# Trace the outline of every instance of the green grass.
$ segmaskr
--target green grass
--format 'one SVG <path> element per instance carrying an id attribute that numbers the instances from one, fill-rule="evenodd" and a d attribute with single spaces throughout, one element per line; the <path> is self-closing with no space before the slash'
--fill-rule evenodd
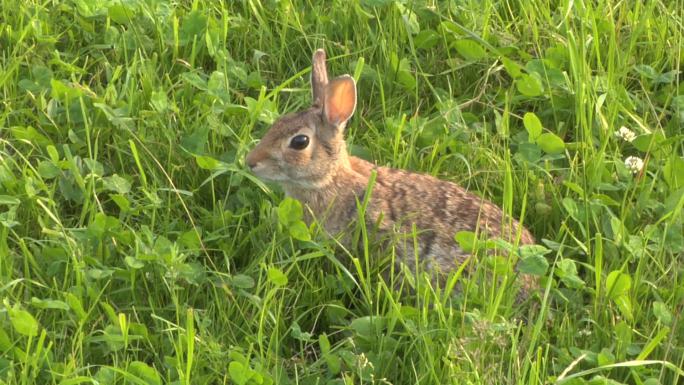
<path id="1" fill-rule="evenodd" d="M 153 0 L 0 1 L 0 384 L 630 384 L 647 385 L 684 383 L 684 125 L 684 3 L 680 0 L 531 0 L 417 2 L 391 0 L 172 2 Z M 457 182 L 497 202 L 526 223 L 549 252 L 531 268 L 543 274 L 541 292 L 522 305 L 488 273 L 509 274 L 494 258 L 479 261 L 475 275 L 454 278 L 464 282 L 465 292 L 454 294 L 431 286 L 419 275 L 398 290 L 378 276 L 388 256 L 373 247 L 347 252 L 313 229 L 301 233 L 299 206 L 245 172 L 244 157 L 277 116 L 309 105 L 308 67 L 313 50 L 327 49 L 331 74 L 353 73 L 359 83 L 359 106 L 347 132 L 354 153 L 379 163 L 428 173 Z M 645 160 L 644 170 L 633 175 L 623 162 L 630 155 Z M 631 143 L 614 135 L 622 125 L 639 135 Z"/>

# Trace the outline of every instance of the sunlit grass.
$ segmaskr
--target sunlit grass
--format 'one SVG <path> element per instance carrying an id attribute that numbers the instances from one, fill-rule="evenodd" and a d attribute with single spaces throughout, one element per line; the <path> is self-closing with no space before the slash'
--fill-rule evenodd
<path id="1" fill-rule="evenodd" d="M 684 256 L 684 114 L 682 1 L 504 1 L 406 2 L 390 0 L 313 2 L 297 1 L 184 2 L 75 0 L 39 2 L 0 0 L 0 363 L 0 384 L 410 384 L 676 384 L 684 379 L 684 327 L 682 323 Z M 321 235 L 318 226 L 297 233 L 302 211 L 275 186 L 263 184 L 245 170 L 243 158 L 278 115 L 308 107 L 310 54 L 319 47 L 327 49 L 331 74 L 353 74 L 359 86 L 359 106 L 347 132 L 352 153 L 377 163 L 427 173 L 459 183 L 501 205 L 524 222 L 547 249 L 540 292 L 521 305 L 493 273 L 515 277 L 492 257 L 473 262 L 474 273 L 452 278 L 462 291 L 455 293 L 433 286 L 421 275 L 398 282 L 381 278 L 392 261 L 392 251 L 367 244 L 348 250 Z M 616 134 L 623 126 L 636 134 L 632 141 Z M 643 169 L 624 162 L 630 156 L 642 159 Z"/>

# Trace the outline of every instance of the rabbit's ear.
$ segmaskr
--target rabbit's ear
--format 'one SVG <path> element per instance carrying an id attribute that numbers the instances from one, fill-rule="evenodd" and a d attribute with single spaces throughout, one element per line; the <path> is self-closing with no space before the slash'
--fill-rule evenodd
<path id="1" fill-rule="evenodd" d="M 315 51 L 312 60 L 311 82 L 312 90 L 313 106 L 323 106 L 325 95 L 325 89 L 328 83 L 328 79 L 326 65 L 326 57 L 324 49 L 319 49 Z"/>
<path id="2" fill-rule="evenodd" d="M 324 108 L 323 109 L 325 118 L 329 124 L 337 127 L 343 124 L 351 118 L 355 110 L 356 102 L 356 88 L 354 79 L 348 75 L 344 75 L 332 80 L 327 86 L 325 90 Z"/>

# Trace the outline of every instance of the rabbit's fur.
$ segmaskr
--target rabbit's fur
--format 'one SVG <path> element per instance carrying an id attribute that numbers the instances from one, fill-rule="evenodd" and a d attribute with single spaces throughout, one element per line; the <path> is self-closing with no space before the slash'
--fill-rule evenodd
<path id="1" fill-rule="evenodd" d="M 246 158 L 247 165 L 258 177 L 279 183 L 288 195 L 300 200 L 312 215 L 322 223 L 328 233 L 339 234 L 358 218 L 357 202 L 363 202 L 372 172 L 376 171 L 376 180 L 372 189 L 365 215 L 369 224 L 378 224 L 381 231 L 411 233 L 413 225 L 418 229 L 418 254 L 421 262 L 427 270 L 442 276 L 461 265 L 469 256 L 453 239 L 458 231 L 472 231 L 512 241 L 519 239 L 519 244 L 531 244 L 535 242 L 530 232 L 514 220 L 505 218 L 501 209 L 493 203 L 468 192 L 458 185 L 423 174 L 378 166 L 348 154 L 344 136 L 345 125 L 354 113 L 356 102 L 356 88 L 353 78 L 347 75 L 328 81 L 324 51 L 320 49 L 313 54 L 312 77 L 313 105 L 309 109 L 279 118 Z M 415 251 L 411 240 L 400 254 L 411 266 Z M 523 275 L 520 280 L 524 294 L 536 284 L 532 277 Z M 304 148 L 296 149 L 308 142 Z"/>

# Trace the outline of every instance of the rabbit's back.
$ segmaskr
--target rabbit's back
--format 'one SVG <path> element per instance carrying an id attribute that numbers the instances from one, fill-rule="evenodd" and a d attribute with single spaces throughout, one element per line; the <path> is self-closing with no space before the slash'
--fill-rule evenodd
<path id="1" fill-rule="evenodd" d="M 536 243 L 532 234 L 515 219 L 506 217 L 501 208 L 488 200 L 467 191 L 456 184 L 427 175 L 384 167 L 377 167 L 367 164 L 362 169 L 376 170 L 376 178 L 369 204 L 369 221 L 381 218 L 380 225 L 382 230 L 397 232 L 408 235 L 398 249 L 410 267 L 416 256 L 425 269 L 443 275 L 455 270 L 470 257 L 470 253 L 460 248 L 454 237 L 458 231 L 472 231 L 487 237 L 499 237 L 512 243 L 527 244 Z M 530 276 L 520 276 L 523 298 L 530 289 L 536 286 L 536 281 Z M 414 233 L 417 240 L 418 251 L 414 247 Z M 357 165 L 366 161 L 356 160 Z"/>
<path id="2" fill-rule="evenodd" d="M 307 204 L 318 219 L 322 220 L 327 230 L 335 234 L 346 229 L 358 218 L 357 202 L 363 202 L 371 174 L 375 170 L 376 176 L 365 216 L 368 224 L 376 224 L 379 218 L 380 230 L 411 232 L 414 224 L 419 233 L 420 255 L 437 255 L 445 253 L 459 265 L 469 255 L 457 247 L 454 236 L 458 231 L 471 231 L 491 237 L 501 237 L 510 241 L 516 241 L 520 232 L 520 244 L 533 244 L 534 239 L 530 232 L 519 224 L 518 220 L 505 218 L 501 208 L 487 200 L 469 192 L 454 183 L 438 179 L 426 174 L 414 173 L 403 170 L 377 166 L 360 158 L 349 157 L 350 167 L 341 174 L 336 176 L 326 188 L 312 191 L 287 189 L 289 194 Z"/>
<path id="3" fill-rule="evenodd" d="M 521 232 L 521 243 L 535 243 L 532 235 L 515 220 L 506 219 L 501 208 L 484 198 L 469 192 L 457 184 L 439 179 L 429 175 L 409 172 L 402 170 L 383 167 L 376 167 L 377 176 L 373 192 L 372 204 L 382 211 L 391 222 L 406 225 L 414 224 L 421 229 L 433 229 L 436 234 L 448 237 L 448 242 L 453 244 L 453 235 L 459 231 L 476 231 L 490 236 L 501 237 L 512 241 L 517 238 L 517 231 Z M 512 227 L 503 224 L 510 223 Z"/>

